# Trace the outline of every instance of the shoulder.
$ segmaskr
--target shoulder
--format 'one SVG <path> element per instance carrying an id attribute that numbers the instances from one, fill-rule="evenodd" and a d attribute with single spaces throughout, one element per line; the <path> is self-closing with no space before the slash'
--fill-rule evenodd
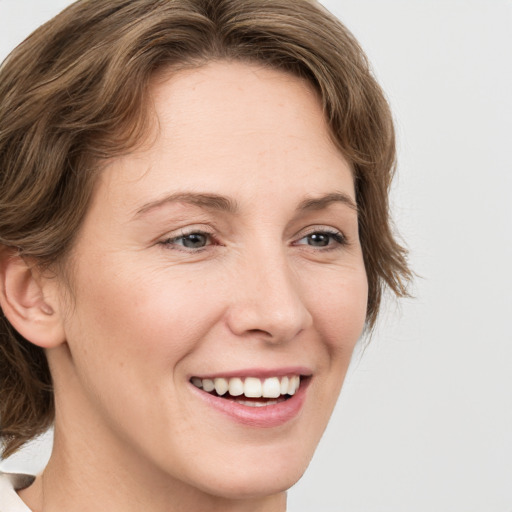
<path id="1" fill-rule="evenodd" d="M 19 490 L 29 486 L 33 482 L 35 477 L 31 475 L 22 474 L 6 473 L 0 471 L 0 512 L 30 512 L 30 510 L 17 495 L 16 490 Z"/>

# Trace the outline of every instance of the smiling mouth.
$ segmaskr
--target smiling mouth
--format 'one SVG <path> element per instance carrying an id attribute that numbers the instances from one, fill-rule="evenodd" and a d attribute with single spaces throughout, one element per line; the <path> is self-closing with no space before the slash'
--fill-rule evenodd
<path id="1" fill-rule="evenodd" d="M 262 407 L 274 405 L 285 401 L 291 398 L 298 390 L 304 377 L 299 375 L 290 375 L 290 376 L 266 378 L 262 379 L 254 377 L 244 377 L 225 378 L 221 377 L 212 379 L 193 377 L 190 381 L 194 386 L 214 396 L 217 396 L 244 405 L 251 407 Z"/>

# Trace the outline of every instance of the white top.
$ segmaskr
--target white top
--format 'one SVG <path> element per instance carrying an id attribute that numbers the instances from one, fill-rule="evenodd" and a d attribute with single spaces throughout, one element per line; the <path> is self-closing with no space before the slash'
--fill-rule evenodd
<path id="1" fill-rule="evenodd" d="M 25 504 L 15 491 L 28 487 L 33 482 L 35 477 L 24 474 L 20 474 L 4 473 L 0 471 L 0 512 L 32 512 Z"/>

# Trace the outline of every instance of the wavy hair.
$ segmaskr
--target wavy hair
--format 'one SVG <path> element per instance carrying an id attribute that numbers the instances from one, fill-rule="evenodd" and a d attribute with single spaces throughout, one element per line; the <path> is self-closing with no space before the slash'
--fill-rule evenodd
<path id="1" fill-rule="evenodd" d="M 0 246 L 9 247 L 45 266 L 64 262 L 87 209 L 102 160 L 125 152 L 141 140 L 147 125 L 147 92 L 150 79 L 158 69 L 199 66 L 211 60 L 230 60 L 257 63 L 304 78 L 318 91 L 333 139 L 353 168 L 359 216 L 360 237 L 369 286 L 366 328 L 374 326 L 384 288 L 404 297 L 410 276 L 405 251 L 394 237 L 389 212 L 388 195 L 395 165 L 395 144 L 392 117 L 384 95 L 373 76 L 364 53 L 349 31 L 314 0 L 80 0 L 39 28 L 12 52 L 0 68 Z M 54 417 L 52 381 L 44 351 L 17 334 L 0 310 L 0 435 L 6 457 L 50 426 Z"/>

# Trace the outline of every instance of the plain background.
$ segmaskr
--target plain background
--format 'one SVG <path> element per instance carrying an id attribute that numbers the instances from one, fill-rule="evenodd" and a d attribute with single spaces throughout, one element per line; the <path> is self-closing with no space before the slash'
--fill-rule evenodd
<path id="1" fill-rule="evenodd" d="M 399 156 L 398 176 L 393 191 L 393 206 L 397 227 L 410 249 L 412 266 L 420 276 L 414 286 L 415 299 L 396 303 L 389 301 L 379 327 L 366 351 L 356 353 L 337 408 L 308 472 L 289 494 L 289 510 L 293 512 L 512 512 L 512 340 L 510 317 L 512 310 L 512 158 L 512 0 L 324 0 L 324 4 L 352 30 L 367 53 L 393 107 L 398 134 Z M 0 0 L 0 59 L 38 25 L 71 2 L 64 0 Z M 49 453 L 50 443 L 47 437 L 0 466 L 6 470 L 39 471 Z"/>

